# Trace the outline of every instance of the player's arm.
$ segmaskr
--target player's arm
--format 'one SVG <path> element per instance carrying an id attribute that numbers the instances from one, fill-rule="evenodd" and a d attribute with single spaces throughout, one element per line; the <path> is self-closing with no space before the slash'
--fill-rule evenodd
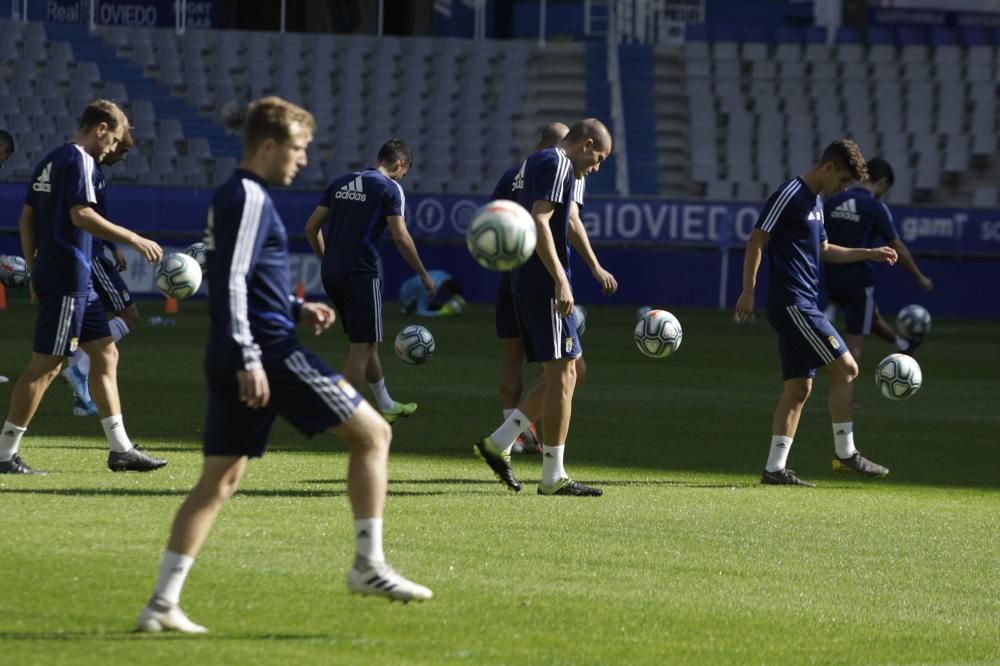
<path id="1" fill-rule="evenodd" d="M 325 252 L 325 240 L 321 232 L 322 225 L 329 215 L 329 208 L 318 204 L 309 218 L 306 224 L 306 239 L 318 258 L 323 259 Z"/>
<path id="2" fill-rule="evenodd" d="M 820 248 L 821 261 L 828 263 L 851 263 L 863 261 L 873 261 L 885 263 L 892 265 L 896 263 L 897 255 L 893 248 L 886 246 L 875 248 L 848 248 L 822 241 Z"/>
<path id="3" fill-rule="evenodd" d="M 117 243 L 126 244 L 134 248 L 150 262 L 158 262 L 162 260 L 163 252 L 159 244 L 143 237 L 128 229 L 115 224 L 102 217 L 91 205 L 76 205 L 71 208 L 70 217 L 73 225 L 99 238 Z"/>
<path id="4" fill-rule="evenodd" d="M 436 291 L 437 286 L 426 270 L 420 258 L 413 240 L 407 229 L 403 216 L 391 215 L 386 218 L 388 226 L 394 242 L 404 260 L 418 275 L 429 297 L 433 297 Z"/>
<path id="5" fill-rule="evenodd" d="M 22 208 L 21 214 L 19 220 L 19 230 L 23 256 L 27 266 L 29 274 L 33 271 L 33 267 L 37 248 L 37 233 L 34 223 L 32 206 L 25 204 Z"/>
<path id="6" fill-rule="evenodd" d="M 933 289 L 933 283 L 918 267 L 915 260 L 905 244 L 901 239 L 897 237 L 888 243 L 896 251 L 899 262 L 903 267 L 914 276 L 921 288 L 928 292 Z"/>
<path id="7" fill-rule="evenodd" d="M 579 207 L 576 202 L 571 202 L 570 206 L 569 229 L 569 239 L 572 246 L 580 255 L 590 270 L 594 278 L 601 284 L 603 293 L 608 296 L 617 292 L 618 284 L 615 277 L 601 266 L 591 245 L 579 214 Z"/>
<path id="8" fill-rule="evenodd" d="M 531 213 L 536 225 L 536 252 L 555 284 L 555 291 L 554 295 L 557 310 L 563 315 L 567 315 L 572 311 L 574 303 L 573 295 L 566 274 L 557 254 L 550 226 L 550 221 L 555 209 L 555 203 L 544 200 L 537 200 L 533 203 Z"/>
<path id="9" fill-rule="evenodd" d="M 755 305 L 755 291 L 757 275 L 762 258 L 763 250 L 770 238 L 770 234 L 759 228 L 754 228 L 747 243 L 744 260 L 742 279 L 742 291 L 736 303 L 736 316 L 741 321 L 746 321 L 753 313 Z"/>

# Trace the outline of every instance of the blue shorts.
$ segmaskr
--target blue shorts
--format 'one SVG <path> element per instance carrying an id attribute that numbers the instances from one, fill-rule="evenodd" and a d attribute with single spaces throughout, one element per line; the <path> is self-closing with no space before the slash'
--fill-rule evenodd
<path id="1" fill-rule="evenodd" d="M 107 311 L 114 313 L 124 310 L 134 302 L 123 279 L 111 260 L 102 255 L 94 257 L 92 263 L 92 281 L 93 287 Z"/>
<path id="2" fill-rule="evenodd" d="M 335 308 L 350 342 L 354 343 L 379 342 L 383 341 L 382 314 L 382 283 L 377 274 L 367 273 L 351 273 L 339 275 L 323 275 L 323 285 Z"/>
<path id="3" fill-rule="evenodd" d="M 66 295 L 58 294 L 54 295 L 40 294 L 34 336 L 33 351 L 37 353 L 58 356 L 68 356 L 73 354 L 81 342 L 86 342 L 111 336 L 104 307 L 92 289 L 88 294 Z"/>
<path id="4" fill-rule="evenodd" d="M 815 305 L 797 304 L 788 306 L 776 305 L 767 307 L 767 317 L 777 333 L 779 352 L 784 379 L 803 378 L 811 378 L 815 376 L 815 369 L 830 364 L 847 351 L 846 345 L 831 323 L 822 314 Z"/>
<path id="5" fill-rule="evenodd" d="M 870 335 L 875 307 L 874 294 L 874 286 L 868 280 L 845 280 L 829 282 L 827 287 L 831 300 L 844 310 L 846 333 L 853 335 Z"/>
<path id="6" fill-rule="evenodd" d="M 495 313 L 495 325 L 497 337 L 501 339 L 519 338 L 520 335 L 511 287 L 511 272 L 502 272 L 497 291 Z"/>
<path id="7" fill-rule="evenodd" d="M 311 437 L 343 423 L 351 418 L 363 399 L 343 377 L 326 366 L 320 358 L 301 347 L 291 351 L 281 360 L 263 364 L 270 390 L 270 403 L 262 409 L 251 409 L 241 402 L 235 370 L 206 366 L 208 381 L 208 404 L 204 432 L 203 449 L 205 456 L 238 456 L 261 457 L 265 450 L 271 427 L 276 417 L 280 416 L 305 435 Z"/>
<path id="8" fill-rule="evenodd" d="M 568 358 L 573 359 L 578 358 L 582 353 L 582 349 L 577 331 L 575 318 L 559 315 L 553 298 L 515 292 L 513 296 L 518 321 L 518 325 L 525 351 L 525 357 L 528 362 L 543 362 Z"/>

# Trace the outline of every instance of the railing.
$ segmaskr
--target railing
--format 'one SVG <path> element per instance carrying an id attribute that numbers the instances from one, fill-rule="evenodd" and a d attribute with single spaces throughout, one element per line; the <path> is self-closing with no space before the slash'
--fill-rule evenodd
<path id="1" fill-rule="evenodd" d="M 613 0 L 613 13 L 617 20 L 619 42 L 624 43 L 651 44 L 678 44 L 683 42 L 686 23 L 705 21 L 705 0 Z"/>
<path id="2" fill-rule="evenodd" d="M 619 195 L 626 196 L 630 195 L 626 127 L 624 115 L 620 65 L 618 55 L 618 48 L 619 38 L 617 21 L 613 14 L 609 14 L 606 42 L 607 48 L 607 79 L 609 84 L 610 100 L 610 107 L 616 167 L 615 174 L 615 189 Z"/>

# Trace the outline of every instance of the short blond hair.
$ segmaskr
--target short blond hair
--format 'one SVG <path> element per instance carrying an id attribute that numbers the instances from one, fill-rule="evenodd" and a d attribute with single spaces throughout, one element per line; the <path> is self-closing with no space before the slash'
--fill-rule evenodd
<path id="1" fill-rule="evenodd" d="M 272 139 L 282 144 L 291 138 L 291 125 L 297 122 L 311 132 L 315 132 L 315 119 L 309 111 L 277 96 L 269 96 L 251 102 L 248 107 L 243 130 L 243 142 L 246 149 L 251 152 L 267 139 Z"/>

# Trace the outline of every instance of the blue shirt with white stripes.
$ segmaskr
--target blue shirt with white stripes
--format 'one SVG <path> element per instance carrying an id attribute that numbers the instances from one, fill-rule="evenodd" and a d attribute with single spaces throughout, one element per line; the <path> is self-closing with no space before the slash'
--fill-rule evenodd
<path id="1" fill-rule="evenodd" d="M 557 255 L 567 275 L 567 279 L 571 279 L 568 232 L 569 220 L 569 206 L 575 183 L 573 165 L 560 147 L 551 147 L 532 154 L 525 160 L 513 182 L 512 189 L 513 199 L 530 213 L 536 200 L 552 202 L 555 207 L 549 223 Z M 512 271 L 512 291 L 517 292 L 531 292 L 552 296 L 554 291 L 554 282 L 536 251 L 526 263 Z"/>
<path id="2" fill-rule="evenodd" d="M 887 206 L 864 187 L 855 186 L 830 198 L 825 204 L 826 229 L 830 243 L 850 248 L 866 248 L 874 246 L 876 237 L 880 237 L 887 243 L 899 238 L 890 210 Z M 825 267 L 828 277 L 835 280 L 870 279 L 873 273 L 870 262 L 853 262 L 842 264 L 829 264 Z"/>
<path id="3" fill-rule="evenodd" d="M 261 367 L 262 362 L 282 359 L 299 344 L 294 330 L 299 308 L 290 294 L 291 287 L 286 230 L 262 179 L 250 171 L 237 169 L 229 179 L 214 192 L 204 236 L 207 251 L 210 316 L 210 334 L 207 351 L 207 359 L 217 367 L 227 367 L 237 370 Z"/>
<path id="4" fill-rule="evenodd" d="M 385 175 L 375 167 L 361 171 L 345 174 L 333 180 L 322 196 L 318 205 L 329 209 L 328 219 L 323 229 L 326 247 L 322 263 L 323 276 L 343 275 L 356 272 L 377 274 L 379 255 L 378 246 L 390 216 L 404 216 L 405 206 L 405 195 L 399 183 Z"/>
<path id="5" fill-rule="evenodd" d="M 767 260 L 769 271 L 768 305 L 817 304 L 821 243 L 827 240 L 824 224 L 822 199 L 811 191 L 804 181 L 798 177 L 780 186 L 769 198 L 755 226 L 771 236 L 767 246 Z"/>
<path id="6" fill-rule="evenodd" d="M 32 174 L 25 201 L 32 209 L 37 241 L 37 251 L 32 276 L 33 287 L 40 293 L 69 295 L 88 293 L 90 286 L 92 235 L 74 226 L 70 217 L 71 208 L 82 205 L 96 205 L 96 161 L 77 144 L 67 143 L 49 153 L 36 167 Z"/>
<path id="7" fill-rule="evenodd" d="M 515 166 L 504 172 L 497 184 L 491 196 L 490 200 L 515 200 L 513 189 L 514 180 L 522 168 L 521 166 Z M 581 209 L 584 205 L 585 183 L 585 178 L 579 178 L 574 181 L 572 193 L 573 199 Z"/>

